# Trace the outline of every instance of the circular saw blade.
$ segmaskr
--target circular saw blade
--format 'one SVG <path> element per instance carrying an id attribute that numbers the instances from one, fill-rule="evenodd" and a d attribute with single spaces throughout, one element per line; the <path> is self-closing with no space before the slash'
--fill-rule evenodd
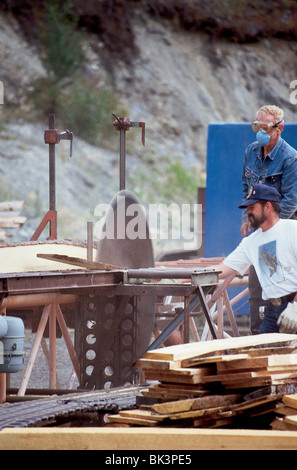
<path id="1" fill-rule="evenodd" d="M 154 259 L 152 242 L 150 238 L 146 215 L 143 207 L 133 193 L 127 190 L 122 190 L 116 194 L 112 200 L 106 213 L 105 220 L 99 240 L 97 250 L 97 261 L 107 263 L 127 269 L 147 268 L 154 267 Z M 137 300 L 137 331 L 135 340 L 136 344 L 136 356 L 139 357 L 146 350 L 150 343 L 153 330 L 155 314 L 155 304 L 156 300 L 155 296 L 148 295 L 146 296 L 139 296 Z"/>
<path id="2" fill-rule="evenodd" d="M 136 197 L 131 191 L 123 190 L 116 194 L 112 200 L 106 213 L 105 220 L 99 239 L 97 250 L 97 261 L 107 263 L 125 268 L 145 268 L 154 266 L 153 248 L 149 233 L 149 230 L 144 209 Z"/>

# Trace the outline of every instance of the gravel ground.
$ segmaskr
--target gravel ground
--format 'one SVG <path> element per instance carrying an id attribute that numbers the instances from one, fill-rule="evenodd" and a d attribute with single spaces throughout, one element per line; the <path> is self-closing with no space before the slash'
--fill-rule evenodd
<path id="1" fill-rule="evenodd" d="M 57 367 L 58 388 L 66 389 L 71 388 L 74 390 L 78 387 L 78 381 L 75 374 L 74 377 L 74 381 L 72 376 L 73 368 L 72 363 L 63 337 L 56 340 L 57 360 L 56 358 Z M 45 389 L 49 387 L 49 369 L 47 360 L 41 346 L 40 347 L 37 356 L 27 388 L 43 388 Z M 10 383 L 10 388 L 19 388 L 26 366 L 28 362 L 31 349 L 35 336 L 36 335 L 29 330 L 25 330 L 24 365 L 19 372 L 11 374 Z M 74 334 L 74 330 L 69 330 L 72 341 Z M 47 345 L 48 343 L 48 339 L 46 339 Z"/>

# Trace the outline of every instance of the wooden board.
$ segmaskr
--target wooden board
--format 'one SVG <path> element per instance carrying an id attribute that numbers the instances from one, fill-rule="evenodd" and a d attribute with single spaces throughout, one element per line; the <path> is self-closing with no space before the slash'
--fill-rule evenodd
<path id="1" fill-rule="evenodd" d="M 101 262 L 88 261 L 88 260 L 71 256 L 69 256 L 62 254 L 42 254 L 38 253 L 37 257 L 44 259 L 50 260 L 56 262 L 63 263 L 80 267 L 87 269 L 102 270 L 106 270 L 125 269 L 119 267 L 108 264 Z"/>
<path id="2" fill-rule="evenodd" d="M 183 361 L 181 366 L 185 367 L 189 362 L 195 358 L 200 358 L 209 355 L 220 354 L 233 351 L 244 352 L 246 349 L 269 346 L 267 345 L 283 346 L 295 340 L 297 341 L 297 335 L 274 333 L 269 334 L 255 335 L 241 337 L 222 339 L 218 339 L 210 341 L 204 341 L 179 345 L 171 346 L 150 351 L 147 351 L 142 358 L 149 359 L 163 359 L 174 361 L 178 360 Z"/>
<path id="3" fill-rule="evenodd" d="M 191 450 L 297 450 L 297 432 L 270 430 L 216 429 L 191 429 L 154 427 L 144 428 L 140 427 L 134 428 L 83 428 L 27 428 L 5 429 L 0 432 L 0 450 L 105 450 L 109 452 L 113 450 L 120 451 L 159 450 L 163 452 L 166 450 L 181 451 L 184 455 Z"/>
<path id="4" fill-rule="evenodd" d="M 297 410 L 297 393 L 295 394 L 289 395 L 285 395 L 283 398 L 283 403 L 288 406 Z"/>
<path id="5" fill-rule="evenodd" d="M 186 411 L 219 407 L 228 405 L 232 405 L 236 403 L 240 400 L 240 394 L 231 394 L 229 395 L 215 395 L 203 397 L 195 399 L 182 400 L 176 401 L 160 404 L 156 404 L 152 406 L 152 410 L 157 413 L 164 414 L 184 412 Z"/>
<path id="6" fill-rule="evenodd" d="M 206 367 L 204 368 L 183 368 L 175 369 L 168 371 L 161 371 L 145 370 L 144 374 L 147 381 L 148 380 L 160 380 L 166 382 L 180 383 L 193 384 L 202 383 L 202 378 L 214 370 L 211 368 Z"/>
<path id="7" fill-rule="evenodd" d="M 26 217 L 20 216 L 1 216 L 0 219 L 0 228 L 7 228 L 11 229 L 16 228 L 20 228 L 26 221 L 27 220 Z"/>
<path id="8" fill-rule="evenodd" d="M 273 354 L 275 355 L 255 357 L 250 358 L 247 354 L 244 359 L 240 358 L 238 359 L 234 354 L 231 359 L 227 357 L 222 359 L 217 365 L 218 372 L 225 372 L 235 370 L 241 370 L 248 369 L 252 370 L 259 369 L 273 370 L 273 368 L 285 368 L 289 368 L 294 369 L 297 365 L 297 354 L 283 354 L 279 355 Z"/>
<path id="9" fill-rule="evenodd" d="M 82 244 L 77 244 L 66 241 L 60 240 L 59 241 L 31 242 L 9 244 L 0 246 L 0 256 L 1 260 L 0 269 L 1 273 L 39 272 L 46 271 L 52 271 L 73 269 L 73 266 L 66 266 L 65 263 L 55 262 L 48 260 L 39 258 L 37 255 L 44 254 L 59 254 L 83 259 L 87 259 L 87 247 Z M 95 259 L 96 253 L 95 248 L 93 252 Z"/>

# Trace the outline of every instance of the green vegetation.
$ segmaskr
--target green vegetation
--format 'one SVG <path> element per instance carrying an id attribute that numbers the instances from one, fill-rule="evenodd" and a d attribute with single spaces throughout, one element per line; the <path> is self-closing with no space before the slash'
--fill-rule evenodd
<path id="1" fill-rule="evenodd" d="M 163 172 L 161 174 L 157 165 L 151 166 L 150 171 L 142 170 L 136 170 L 135 174 L 127 179 L 129 183 L 140 200 L 144 200 L 148 203 L 153 203 L 157 201 L 160 203 L 166 203 L 171 202 L 179 204 L 191 204 L 196 203 L 197 197 L 197 186 L 201 187 L 205 187 L 204 175 L 196 175 L 197 168 L 186 168 L 179 162 L 171 162 L 169 158 L 166 162 L 162 163 Z"/>
<path id="2" fill-rule="evenodd" d="M 42 61 L 49 78 L 54 83 L 60 83 L 65 77 L 70 77 L 78 71 L 84 61 L 84 56 L 81 44 L 81 34 L 77 29 L 78 17 L 71 14 L 72 4 L 69 2 L 63 2 L 59 0 L 47 0 L 45 3 L 45 10 L 42 16 L 42 20 L 40 31 L 40 38 L 43 49 L 43 53 L 41 56 Z"/>
<path id="3" fill-rule="evenodd" d="M 78 136 L 95 145 L 107 146 L 114 136 L 111 111 L 121 108 L 117 99 L 110 86 L 100 86 L 93 80 L 84 78 L 83 73 L 84 56 L 82 44 L 82 32 L 77 29 L 78 19 L 72 12 L 72 3 L 58 0 L 47 0 L 41 17 L 39 29 L 39 36 L 41 47 L 41 59 L 48 77 L 37 80 L 34 84 L 29 98 L 34 104 L 33 118 L 38 119 L 47 119 L 49 113 L 55 113 L 62 127 L 67 127 Z"/>

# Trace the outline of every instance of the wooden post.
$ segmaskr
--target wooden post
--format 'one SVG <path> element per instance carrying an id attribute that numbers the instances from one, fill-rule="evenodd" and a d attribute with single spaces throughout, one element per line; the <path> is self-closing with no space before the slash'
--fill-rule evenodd
<path id="1" fill-rule="evenodd" d="M 24 372 L 22 381 L 20 387 L 18 391 L 18 396 L 24 396 L 31 374 L 37 355 L 38 351 L 43 335 L 48 319 L 51 309 L 51 305 L 45 305 L 36 334 L 32 347 L 28 362 Z"/>
<path id="2" fill-rule="evenodd" d="M 80 375 L 80 367 L 72 341 L 62 312 L 59 304 L 55 304 L 56 312 L 56 316 L 63 336 L 67 347 L 68 351 L 70 357 L 78 379 L 79 379 Z"/>
<path id="3" fill-rule="evenodd" d="M 56 305 L 52 303 L 49 318 L 49 389 L 57 389 L 57 382 L 56 377 L 57 379 L 56 368 Z"/>
<path id="4" fill-rule="evenodd" d="M 6 373 L 0 373 L 0 404 L 2 404 L 6 402 Z"/>
<path id="5" fill-rule="evenodd" d="M 0 373 L 0 404 L 4 403 L 6 402 L 6 398 L 7 380 L 7 374 L 5 373 Z M 3 308 L 3 305 L 2 308 L 0 310 L 0 314 L 2 315 L 6 315 L 6 308 Z M 3 349 L 3 353 L 4 355 L 4 351 Z M 3 358 L 4 360 L 4 357 Z"/>

